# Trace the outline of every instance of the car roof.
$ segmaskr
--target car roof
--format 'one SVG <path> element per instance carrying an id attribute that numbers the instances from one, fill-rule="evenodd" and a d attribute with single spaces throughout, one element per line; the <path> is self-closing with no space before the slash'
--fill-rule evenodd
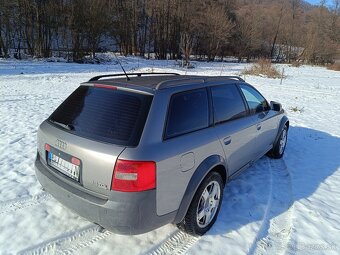
<path id="1" fill-rule="evenodd" d="M 124 74 L 117 74 L 97 76 L 92 78 L 87 82 L 82 84 L 98 84 L 121 87 L 129 87 L 133 89 L 139 89 L 148 91 L 152 91 L 164 89 L 174 87 L 181 86 L 185 84 L 191 84 L 213 82 L 219 81 L 220 82 L 234 81 L 244 82 L 244 80 L 237 76 L 212 76 L 190 75 L 181 75 L 174 73 L 131 73 L 133 74 L 128 74 L 129 80 L 127 78 Z M 114 77 L 112 78 L 106 78 L 108 77 Z M 105 78 L 107 79 L 100 79 Z"/>

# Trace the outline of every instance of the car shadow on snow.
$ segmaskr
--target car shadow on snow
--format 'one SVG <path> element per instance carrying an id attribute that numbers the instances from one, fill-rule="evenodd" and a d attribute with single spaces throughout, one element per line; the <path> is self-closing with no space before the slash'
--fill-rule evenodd
<path id="1" fill-rule="evenodd" d="M 324 132 L 303 127 L 297 127 L 291 126 L 289 130 L 288 141 L 286 151 L 283 159 L 271 159 L 266 156 L 262 158 L 253 166 L 244 172 L 226 185 L 224 192 L 223 204 L 216 222 L 212 228 L 206 235 L 225 235 L 235 230 L 237 231 L 252 222 L 260 221 L 261 226 L 256 234 L 257 239 L 265 238 L 268 234 L 270 220 L 286 213 L 294 202 L 303 199 L 310 197 L 326 179 L 332 175 L 340 166 L 340 137 L 333 136 Z M 285 218 L 285 221 L 290 220 Z"/>

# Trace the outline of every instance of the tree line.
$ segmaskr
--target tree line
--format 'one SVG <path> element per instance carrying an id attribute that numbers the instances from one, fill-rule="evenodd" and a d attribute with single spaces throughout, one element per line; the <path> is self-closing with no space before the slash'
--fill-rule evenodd
<path id="1" fill-rule="evenodd" d="M 124 55 L 150 56 L 152 52 L 157 59 L 183 59 L 188 62 L 190 56 L 211 61 L 228 56 L 236 56 L 239 60 L 263 57 L 285 62 L 300 61 L 320 64 L 332 62 L 340 43 L 340 0 L 333 0 L 331 6 L 326 6 L 324 0 L 317 6 L 312 6 L 301 0 L 134 0 L 0 0 L 0 57 L 8 57 L 12 54 L 19 59 L 25 54 L 36 57 L 50 57 L 56 54 L 66 54 L 73 61 L 81 61 L 85 55 L 91 54 L 95 57 L 96 52 L 111 50 L 118 51 Z"/>

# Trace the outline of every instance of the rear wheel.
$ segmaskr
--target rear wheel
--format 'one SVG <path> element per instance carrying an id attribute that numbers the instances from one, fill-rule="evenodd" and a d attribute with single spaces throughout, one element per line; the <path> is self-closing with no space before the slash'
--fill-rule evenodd
<path id="1" fill-rule="evenodd" d="M 177 224 L 178 228 L 190 234 L 195 236 L 199 236 L 205 234 L 212 226 L 216 220 L 218 214 L 220 209 L 223 196 L 223 190 L 224 186 L 222 178 L 217 172 L 210 172 L 207 176 L 203 181 L 196 192 L 185 217 L 183 221 Z"/>
<path id="2" fill-rule="evenodd" d="M 281 132 L 281 133 L 278 140 L 271 151 L 269 151 L 267 155 L 272 158 L 276 158 L 277 159 L 282 158 L 283 155 L 286 147 L 288 134 L 288 128 L 286 124 L 285 126 Z"/>

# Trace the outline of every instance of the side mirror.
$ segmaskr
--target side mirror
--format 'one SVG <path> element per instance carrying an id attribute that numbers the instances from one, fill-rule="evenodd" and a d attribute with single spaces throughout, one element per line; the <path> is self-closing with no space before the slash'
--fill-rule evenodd
<path id="1" fill-rule="evenodd" d="M 275 111 L 280 112 L 282 111 L 282 106 L 281 104 L 277 102 L 271 101 L 270 103 L 271 109 Z"/>

